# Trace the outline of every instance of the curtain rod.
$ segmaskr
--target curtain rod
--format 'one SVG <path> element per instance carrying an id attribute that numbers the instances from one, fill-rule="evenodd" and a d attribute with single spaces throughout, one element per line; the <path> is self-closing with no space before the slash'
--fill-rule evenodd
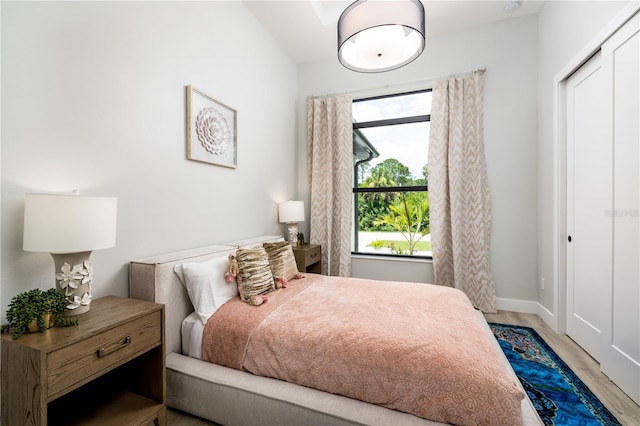
<path id="1" fill-rule="evenodd" d="M 458 78 L 476 73 L 484 73 L 487 69 L 485 65 L 480 67 L 465 71 L 453 73 L 446 75 L 442 75 L 425 79 L 413 80 L 401 83 L 389 84 L 382 86 L 352 91 L 347 90 L 343 92 L 312 96 L 308 96 L 308 99 L 319 99 L 332 96 L 349 94 L 354 95 L 367 95 L 372 94 L 372 92 L 391 89 L 396 90 L 404 86 L 432 83 L 445 78 Z"/>

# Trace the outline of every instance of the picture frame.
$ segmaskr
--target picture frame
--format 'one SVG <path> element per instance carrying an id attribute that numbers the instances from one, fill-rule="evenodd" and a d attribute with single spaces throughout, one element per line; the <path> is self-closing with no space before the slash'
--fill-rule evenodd
<path id="1" fill-rule="evenodd" d="M 187 94 L 187 120 L 186 139 L 187 159 L 231 168 L 237 168 L 237 111 L 190 85 L 186 89 Z"/>

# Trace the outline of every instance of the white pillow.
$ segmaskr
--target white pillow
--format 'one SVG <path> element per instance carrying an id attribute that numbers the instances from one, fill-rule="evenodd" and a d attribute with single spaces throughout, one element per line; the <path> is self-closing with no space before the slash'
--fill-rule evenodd
<path id="1" fill-rule="evenodd" d="M 186 263 L 175 267 L 174 270 L 181 280 L 186 289 L 192 303 L 198 316 L 204 324 L 215 312 L 219 308 L 226 302 L 234 297 L 238 296 L 238 290 L 235 282 L 229 283 L 225 282 L 225 273 L 229 262 L 227 256 L 220 256 L 204 262 L 194 263 Z"/>

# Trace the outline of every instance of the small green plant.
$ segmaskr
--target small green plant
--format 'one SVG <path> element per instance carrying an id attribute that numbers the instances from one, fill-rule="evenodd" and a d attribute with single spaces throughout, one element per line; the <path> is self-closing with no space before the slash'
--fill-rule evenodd
<path id="1" fill-rule="evenodd" d="M 8 323 L 3 329 L 13 329 L 12 335 L 13 339 L 17 339 L 27 330 L 37 330 L 43 332 L 48 328 L 54 326 L 72 326 L 78 324 L 78 320 L 68 320 L 63 318 L 67 303 L 65 295 L 53 288 L 46 291 L 38 289 L 29 290 L 16 295 L 10 302 L 6 315 Z"/>
<path id="2" fill-rule="evenodd" d="M 42 308 L 45 313 L 54 314 L 52 315 L 62 314 L 66 310 L 67 302 L 66 298 L 63 293 L 53 288 L 51 288 L 46 291 L 42 293 L 43 298 L 42 303 Z"/>
<path id="3" fill-rule="evenodd" d="M 51 288 L 44 292 L 43 293 L 43 313 L 51 315 L 51 322 L 50 326 L 66 327 L 78 325 L 78 319 L 68 319 L 64 318 L 64 314 L 67 309 L 68 301 L 64 293 L 54 288 Z"/>
<path id="4" fill-rule="evenodd" d="M 297 235 L 297 241 L 299 245 L 304 245 L 305 242 L 304 237 L 304 233 L 300 232 Z"/>
<path id="5" fill-rule="evenodd" d="M 42 303 L 42 292 L 38 289 L 34 289 L 16 295 L 11 301 L 6 314 L 9 327 L 13 328 L 12 339 L 18 339 L 27 328 L 32 321 L 36 320 L 39 328 L 43 319 L 37 317 Z"/>
<path id="6" fill-rule="evenodd" d="M 385 240 L 376 240 L 369 243 L 371 244 L 369 245 L 375 249 L 379 249 L 385 246 Z"/>

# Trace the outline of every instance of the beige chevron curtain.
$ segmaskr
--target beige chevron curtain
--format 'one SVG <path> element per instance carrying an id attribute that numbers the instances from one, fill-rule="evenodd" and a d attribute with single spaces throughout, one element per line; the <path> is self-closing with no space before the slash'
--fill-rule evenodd
<path id="1" fill-rule="evenodd" d="M 489 266 L 489 243 L 491 222 L 490 201 L 483 141 L 483 99 L 484 71 L 479 71 L 466 78 L 451 78 L 437 82 L 433 89 L 429 151 L 429 178 L 430 224 L 435 284 L 459 288 L 467 295 L 474 306 L 485 313 L 497 312 L 494 283 Z"/>
<path id="2" fill-rule="evenodd" d="M 351 267 L 351 244 L 353 165 L 352 132 L 352 99 L 348 96 L 332 96 L 320 98 L 309 98 L 308 103 L 308 164 L 310 188 L 310 241 L 322 245 L 322 274 L 335 276 L 349 276 Z"/>

